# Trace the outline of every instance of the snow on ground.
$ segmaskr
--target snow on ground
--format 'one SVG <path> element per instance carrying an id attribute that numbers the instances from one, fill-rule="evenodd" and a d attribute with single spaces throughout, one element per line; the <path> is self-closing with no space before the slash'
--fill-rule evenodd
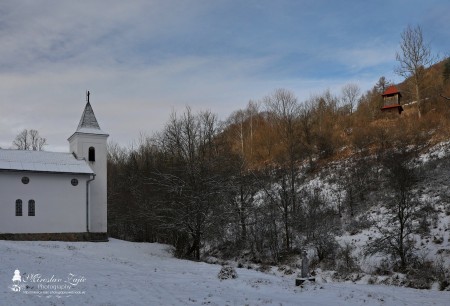
<path id="1" fill-rule="evenodd" d="M 438 160 L 446 157 L 449 156 L 450 152 L 450 141 L 445 141 L 447 142 L 441 142 L 427 150 L 428 151 L 418 157 L 418 161 L 424 164 L 434 160 Z"/>
<path id="2" fill-rule="evenodd" d="M 294 286 L 295 276 L 282 276 L 245 269 L 237 269 L 238 278 L 219 281 L 217 274 L 222 266 L 176 259 L 169 253 L 169 247 L 161 244 L 135 243 L 112 239 L 106 243 L 72 242 L 32 242 L 0 241 L 0 305 L 100 305 L 104 306 L 127 305 L 305 305 L 450 305 L 450 292 L 431 291 L 385 286 L 326 282 L 308 283 L 303 288 Z M 22 280 L 20 292 L 14 292 L 12 279 L 16 269 L 20 270 Z M 71 288 L 52 292 L 52 287 L 38 291 L 43 286 L 66 285 L 69 277 L 72 283 Z"/>

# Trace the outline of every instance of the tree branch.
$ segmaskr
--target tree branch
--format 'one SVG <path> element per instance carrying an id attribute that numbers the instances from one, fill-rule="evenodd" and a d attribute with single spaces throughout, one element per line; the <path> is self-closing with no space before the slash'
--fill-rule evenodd
<path id="1" fill-rule="evenodd" d="M 441 97 L 447 100 L 450 100 L 450 97 L 447 97 L 441 94 L 440 95 Z"/>

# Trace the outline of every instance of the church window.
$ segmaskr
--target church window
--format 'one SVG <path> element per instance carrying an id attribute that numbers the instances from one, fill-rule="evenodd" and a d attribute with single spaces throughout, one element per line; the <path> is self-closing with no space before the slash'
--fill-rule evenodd
<path id="1" fill-rule="evenodd" d="M 29 182 L 29 178 L 25 176 L 24 177 L 23 176 L 21 180 L 23 184 L 28 184 Z"/>
<path id="2" fill-rule="evenodd" d="M 95 160 L 95 149 L 94 147 L 90 147 L 89 149 L 88 156 L 88 160 L 94 162 Z"/>
<path id="3" fill-rule="evenodd" d="M 28 216 L 35 216 L 35 201 L 33 200 L 29 200 L 28 205 Z"/>
<path id="4" fill-rule="evenodd" d="M 16 212 L 16 216 L 22 216 L 22 200 L 18 199 L 16 201 L 16 208 L 15 206 L 16 210 L 15 208 Z"/>
<path id="5" fill-rule="evenodd" d="M 71 180 L 71 184 L 74 186 L 77 186 L 78 184 L 78 180 L 75 178 Z"/>

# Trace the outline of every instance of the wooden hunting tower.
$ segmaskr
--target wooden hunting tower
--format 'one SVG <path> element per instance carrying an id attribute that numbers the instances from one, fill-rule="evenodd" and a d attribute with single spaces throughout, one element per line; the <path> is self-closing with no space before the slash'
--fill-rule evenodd
<path id="1" fill-rule="evenodd" d="M 402 96 L 400 92 L 395 85 L 390 85 L 385 91 L 382 95 L 383 99 L 383 107 L 381 107 L 381 111 L 384 112 L 393 112 L 397 111 L 400 115 L 403 110 L 403 109 L 400 103 L 401 103 L 401 98 Z"/>

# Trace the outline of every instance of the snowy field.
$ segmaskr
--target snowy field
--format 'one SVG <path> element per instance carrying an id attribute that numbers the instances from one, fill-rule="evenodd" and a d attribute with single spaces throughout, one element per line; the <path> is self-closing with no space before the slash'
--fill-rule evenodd
<path id="1" fill-rule="evenodd" d="M 299 305 L 426 305 L 450 305 L 450 292 L 428 291 L 386 286 L 322 282 L 305 284 L 304 288 L 295 287 L 294 276 L 283 276 L 246 269 L 237 269 L 238 278 L 219 281 L 217 274 L 222 266 L 176 259 L 168 252 L 168 247 L 160 244 L 134 243 L 112 239 L 107 243 L 69 242 L 30 242 L 0 241 L 0 305 L 100 305 L 104 306 L 123 305 Z M 20 270 L 21 282 L 12 282 L 16 270 Z M 21 291 L 13 291 L 14 285 L 19 287 Z"/>

